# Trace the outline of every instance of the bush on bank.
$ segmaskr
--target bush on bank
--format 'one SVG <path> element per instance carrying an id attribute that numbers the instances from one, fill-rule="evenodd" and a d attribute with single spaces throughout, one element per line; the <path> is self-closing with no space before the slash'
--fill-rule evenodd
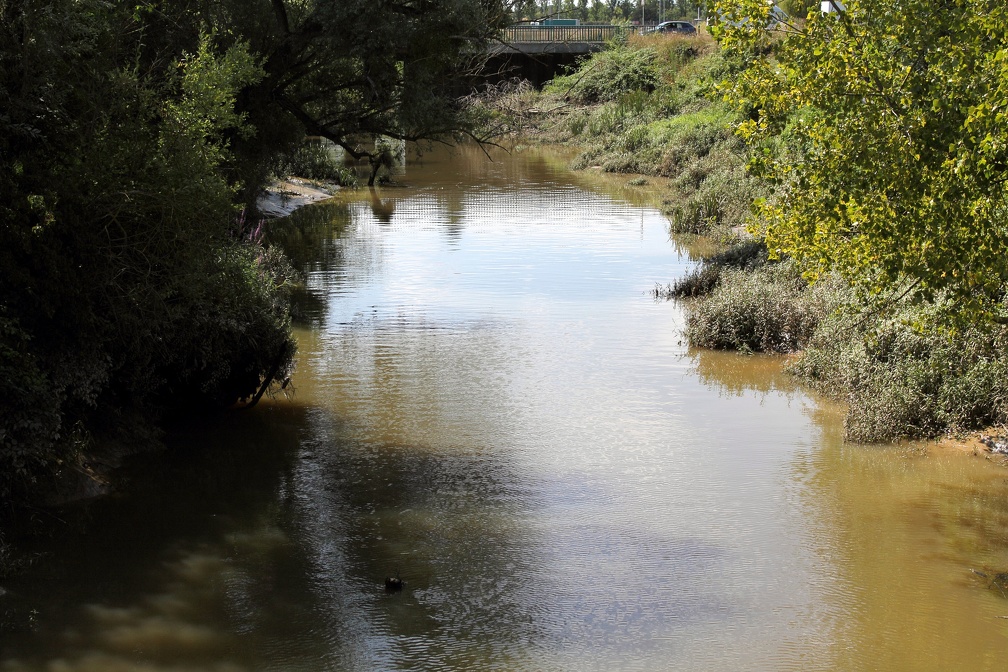
<path id="1" fill-rule="evenodd" d="M 254 396 L 264 383 L 284 380 L 291 366 L 294 344 L 285 298 L 288 271 L 261 242 L 259 223 L 244 223 L 236 206 L 239 166 L 231 142 L 252 132 L 234 106 L 240 90 L 263 75 L 245 44 L 218 45 L 211 34 L 148 55 L 119 43 L 123 27 L 135 21 L 130 9 L 115 5 L 66 2 L 29 16 L 2 12 L 0 54 L 4 63 L 31 63 L 32 78 L 12 78 L 17 68 L 0 69 L 0 96 L 9 102 L 0 118 L 0 366 L 0 498 L 6 516 L 19 504 L 75 494 L 76 476 L 88 471 L 107 445 L 145 446 L 155 435 L 154 424 L 165 412 L 225 406 Z M 81 31 L 67 39 L 68 22 Z M 111 44 L 129 53 L 123 62 Z"/>
<path id="2" fill-rule="evenodd" d="M 357 178 L 353 170 L 342 165 L 331 155 L 329 151 L 322 143 L 305 141 L 294 145 L 291 149 L 280 156 L 273 171 L 278 177 L 294 176 L 312 180 L 328 182 L 340 186 L 353 187 L 357 186 Z"/>
<path id="3" fill-rule="evenodd" d="M 847 401 L 849 409 L 845 422 L 846 437 L 855 442 L 887 442 L 901 439 L 926 438 L 1008 422 L 1008 332 L 1004 328 L 984 329 L 974 326 L 952 334 L 936 319 L 942 305 L 909 304 L 899 306 L 893 314 L 867 316 L 849 310 L 837 313 L 824 322 L 799 358 L 789 365 L 789 371 L 820 392 Z"/>
<path id="4" fill-rule="evenodd" d="M 952 333 L 941 318 L 942 302 L 904 301 L 888 311 L 871 312 L 847 284 L 832 276 L 810 285 L 800 275 L 793 261 L 769 264 L 756 243 L 742 243 L 709 258 L 659 295 L 683 300 L 686 311 L 685 335 L 691 346 L 752 352 L 796 353 L 785 369 L 819 393 L 846 402 L 845 438 L 856 443 L 880 443 L 908 439 L 931 438 L 1008 422 L 1008 330 L 1002 327 L 984 328 L 976 324 Z"/>
<path id="5" fill-rule="evenodd" d="M 843 296 L 836 282 L 825 282 L 809 285 L 792 262 L 763 265 L 756 269 L 726 268 L 722 270 L 716 288 L 697 299 L 687 311 L 685 333 L 689 343 L 695 347 L 736 350 L 743 352 L 788 353 L 804 348 L 824 319 L 836 309 Z"/>

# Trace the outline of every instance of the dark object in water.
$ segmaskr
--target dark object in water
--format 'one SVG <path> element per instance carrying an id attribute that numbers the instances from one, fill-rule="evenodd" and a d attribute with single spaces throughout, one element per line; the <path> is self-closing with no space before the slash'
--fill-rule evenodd
<path id="1" fill-rule="evenodd" d="M 1001 572 L 995 573 L 992 578 L 988 572 L 974 569 L 969 570 L 981 579 L 988 581 L 987 589 L 992 589 L 997 588 L 1003 597 L 1008 598 L 1008 572 Z"/>
<path id="2" fill-rule="evenodd" d="M 395 577 L 385 577 L 385 590 L 387 593 L 398 592 L 402 591 L 404 584 L 403 580 L 399 576 L 398 571 Z"/>

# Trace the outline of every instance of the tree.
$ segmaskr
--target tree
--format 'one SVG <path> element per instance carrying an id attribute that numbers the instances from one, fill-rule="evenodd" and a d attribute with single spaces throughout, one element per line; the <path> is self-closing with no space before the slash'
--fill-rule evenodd
<path id="1" fill-rule="evenodd" d="M 363 0 L 332 2 L 294 2 L 290 0 L 259 0 L 251 11 L 247 2 L 236 2 L 228 22 L 262 59 L 265 78 L 245 92 L 241 102 L 254 125 L 277 118 L 279 112 L 289 116 L 308 134 L 328 138 L 356 159 L 367 159 L 372 167 L 369 185 L 385 157 L 375 142 L 380 136 L 404 141 L 445 140 L 460 134 L 487 141 L 476 132 L 477 125 L 457 99 L 467 91 L 485 60 L 485 45 L 496 37 L 509 18 L 509 3 L 502 0 Z M 261 133 L 251 144 L 257 153 L 268 140 Z M 262 129 L 275 127 L 271 120 Z"/>
<path id="2" fill-rule="evenodd" d="M 953 297 L 961 315 L 1003 318 L 1001 307 L 1008 278 L 1008 193 L 1008 8 L 1002 0 L 848 0 L 845 11 L 821 15 L 815 11 L 803 25 L 786 25 L 767 31 L 769 6 L 764 0 L 717 0 L 714 13 L 721 21 L 714 31 L 724 49 L 750 59 L 740 78 L 722 85 L 722 92 L 746 117 L 737 130 L 755 149 L 753 168 L 775 187 L 772 196 L 756 204 L 756 226 L 775 256 L 795 256 L 811 278 L 836 270 L 877 297 L 901 296 L 915 288 L 926 298 L 941 292 Z M 787 150 L 773 149 L 777 135 L 787 140 Z"/>
<path id="3" fill-rule="evenodd" d="M 253 202 L 279 155 L 307 133 L 325 136 L 374 166 L 383 160 L 377 138 L 448 140 L 458 134 L 476 135 L 474 122 L 456 98 L 483 53 L 481 40 L 493 36 L 504 14 L 500 0 L 143 0 L 123 4 L 98 0 L 0 0 L 0 317 L 0 497 L 29 491 L 35 479 L 79 459 L 94 436 L 131 425 L 144 426 L 167 408 L 226 407 L 239 400 L 256 400 L 271 383 L 283 383 L 292 369 L 294 349 L 286 292 L 290 269 L 280 254 L 261 245 L 261 227 L 241 216 L 241 204 Z"/>

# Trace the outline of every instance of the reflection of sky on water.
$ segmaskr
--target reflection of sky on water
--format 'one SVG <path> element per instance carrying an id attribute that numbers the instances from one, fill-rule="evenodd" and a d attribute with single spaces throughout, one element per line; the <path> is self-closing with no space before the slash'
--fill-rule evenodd
<path id="1" fill-rule="evenodd" d="M 972 669 L 1006 648 L 982 586 L 961 580 L 966 556 L 978 547 L 977 565 L 995 568 L 1005 554 L 1003 508 L 979 467 L 938 471 L 927 461 L 840 444 L 838 422 L 780 374 L 779 359 L 687 351 L 681 341 L 682 314 L 675 303 L 654 303 L 648 290 L 683 273 L 688 264 L 667 237 L 664 220 L 653 206 L 574 180 L 533 155 L 487 163 L 480 154 L 459 153 L 451 164 L 429 154 L 422 170 L 404 174 L 406 186 L 349 195 L 270 228 L 306 277 L 293 396 L 172 436 L 173 450 L 133 473 L 129 494 L 95 504 L 82 515 L 92 533 L 71 537 L 57 562 L 40 568 L 33 585 L 6 584 L 8 612 L 37 608 L 35 632 L 5 633 L 2 670 L 298 670 L 869 669 L 943 669 L 933 662 L 967 661 Z M 383 577 L 399 572 L 407 585 L 402 594 L 385 594 Z M 935 637 L 935 624 L 954 637 Z"/>
<path id="2" fill-rule="evenodd" d="M 428 312 L 520 314 L 542 301 L 579 301 L 604 302 L 626 295 L 627 291 L 645 292 L 674 270 L 667 254 L 636 254 L 632 260 L 627 255 L 628 247 L 635 245 L 646 253 L 654 243 L 641 238 L 667 240 L 666 222 L 657 211 L 629 211 L 602 198 L 567 190 L 563 192 L 492 192 L 463 205 L 466 214 L 457 225 L 447 220 L 441 201 L 426 194 L 402 197 L 389 224 L 373 221 L 369 208 L 362 204 L 353 208 L 354 236 L 344 244 L 373 258 L 377 247 L 384 267 L 395 270 L 378 283 L 368 276 L 348 276 L 342 290 L 331 293 L 331 311 L 352 315 L 370 307 L 421 306 Z M 524 211 L 515 205 L 541 203 L 543 198 L 572 200 L 575 193 L 580 193 L 583 208 L 551 206 L 543 210 Z M 324 270 L 312 278 L 322 284 L 329 283 Z M 409 236 L 409 245 L 392 244 L 392 239 Z M 445 227 L 455 227 L 450 238 L 443 236 Z M 634 274 L 627 272 L 626 264 L 637 264 Z"/>
<path id="3" fill-rule="evenodd" d="M 474 458 L 507 493 L 497 509 L 494 496 L 469 480 L 443 490 L 423 487 L 442 480 L 430 472 L 407 489 L 420 499 L 407 508 L 415 535 L 405 554 L 422 575 L 411 594 L 417 611 L 439 625 L 433 642 L 413 642 L 400 666 L 442 664 L 557 669 L 591 666 L 652 669 L 661 662 L 703 660 L 730 667 L 742 660 L 774 660 L 780 644 L 769 632 L 823 651 L 819 622 L 795 626 L 795 619 L 818 611 L 807 585 L 809 559 L 797 547 L 801 532 L 776 497 L 781 470 L 796 440 L 810 429 L 799 410 L 780 397 L 728 399 L 697 380 L 680 337 L 682 315 L 674 304 L 654 303 L 648 291 L 689 266 L 668 238 L 666 221 L 654 207 L 630 205 L 553 179 L 509 190 L 490 185 L 425 185 L 387 190 L 381 196 L 387 218 L 376 220 L 371 202 L 350 203 L 350 224 L 341 240 L 349 268 L 336 284 L 326 268 L 310 278 L 309 289 L 329 296 L 321 330 L 302 351 L 310 382 L 301 399 L 333 407 L 338 417 L 350 418 L 355 442 L 412 464 L 418 451 L 441 466 Z M 728 642 L 746 642 L 745 650 L 727 653 Z M 795 551 L 780 558 L 781 544 Z M 365 264 L 352 264 L 358 251 Z"/>

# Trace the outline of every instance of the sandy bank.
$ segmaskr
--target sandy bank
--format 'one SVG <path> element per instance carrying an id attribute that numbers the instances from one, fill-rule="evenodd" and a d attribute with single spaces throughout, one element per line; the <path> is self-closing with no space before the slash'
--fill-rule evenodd
<path id="1" fill-rule="evenodd" d="M 1008 467 L 1008 428 L 1002 427 L 989 427 L 982 431 L 968 433 L 958 436 L 948 436 L 928 444 L 940 451 L 947 451 L 985 457 L 989 460 L 993 460 Z"/>
<path id="2" fill-rule="evenodd" d="M 300 207 L 330 198 L 334 195 L 332 190 L 311 182 L 297 178 L 275 182 L 269 186 L 257 202 L 257 206 L 261 214 L 265 217 L 271 218 L 287 216 Z"/>

